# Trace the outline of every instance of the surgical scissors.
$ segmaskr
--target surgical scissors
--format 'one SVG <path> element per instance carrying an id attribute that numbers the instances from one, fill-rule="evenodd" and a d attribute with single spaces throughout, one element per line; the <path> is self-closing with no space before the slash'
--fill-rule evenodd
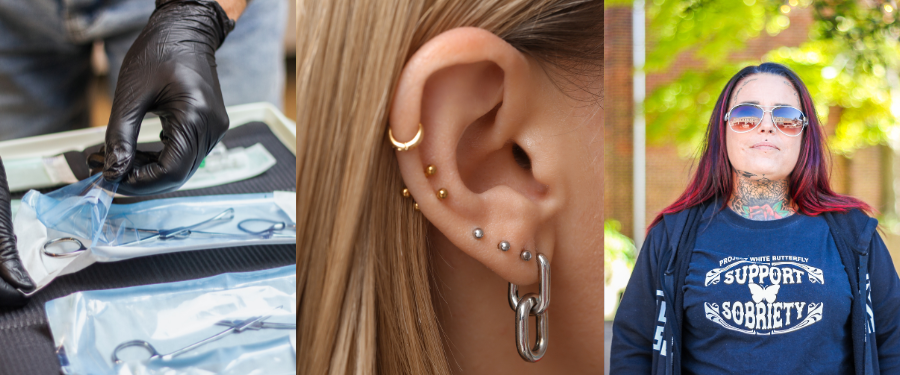
<path id="1" fill-rule="evenodd" d="M 114 364 L 118 364 L 122 362 L 118 357 L 118 353 L 123 349 L 131 347 L 141 347 L 146 349 L 151 355 L 148 360 L 158 359 L 167 360 L 207 343 L 218 339 L 232 332 L 239 333 L 249 329 L 263 329 L 263 321 L 273 315 L 270 313 L 266 315 L 255 316 L 244 320 L 227 321 L 227 320 L 217 322 L 216 325 L 227 325 L 231 327 L 214 335 L 185 347 L 166 354 L 161 354 L 148 342 L 144 340 L 134 340 L 122 343 L 114 349 L 111 357 Z M 271 311 L 282 309 L 283 305 L 282 304 Z M 271 325 L 276 323 L 268 323 Z"/>

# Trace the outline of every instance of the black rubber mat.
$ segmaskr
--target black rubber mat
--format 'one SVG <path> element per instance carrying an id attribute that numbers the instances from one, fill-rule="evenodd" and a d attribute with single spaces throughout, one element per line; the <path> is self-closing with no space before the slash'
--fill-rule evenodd
<path id="1" fill-rule="evenodd" d="M 244 272 L 296 264 L 295 245 L 276 245 L 272 246 L 252 246 L 193 251 L 158 255 L 111 263 L 96 263 L 79 272 L 58 278 L 32 298 L 26 306 L 16 309 L 0 308 L 0 374 L 60 374 L 60 368 L 44 309 L 44 302 L 79 291 L 115 288 L 202 278 L 228 272 Z M 274 190 L 296 190 L 296 158 L 263 123 L 249 123 L 229 130 L 222 142 L 228 147 L 247 147 L 261 142 L 278 161 L 275 165 L 263 174 L 254 178 L 221 186 L 163 194 L 149 197 L 116 199 L 115 203 L 132 203 L 140 200 L 187 196 L 270 192 Z M 77 163 L 79 158 L 66 155 L 70 163 Z M 149 145 L 138 147 L 144 149 L 157 146 Z M 90 148 L 81 155 L 92 152 Z"/>

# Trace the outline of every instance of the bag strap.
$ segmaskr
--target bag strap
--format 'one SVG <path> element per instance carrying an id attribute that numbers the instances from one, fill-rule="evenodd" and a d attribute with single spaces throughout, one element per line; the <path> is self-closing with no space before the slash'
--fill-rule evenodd
<path id="1" fill-rule="evenodd" d="M 858 238 L 854 249 L 860 256 L 858 283 L 859 291 L 858 295 L 861 299 L 862 311 L 863 319 L 865 323 L 864 374 L 874 374 L 874 370 L 872 354 L 872 349 L 874 337 L 874 317 L 869 314 L 871 308 L 869 304 L 871 301 L 868 266 L 869 252 L 869 245 L 877 227 L 877 220 L 868 217 L 866 225 L 861 232 Z"/>
<path id="2" fill-rule="evenodd" d="M 869 299 L 868 288 L 868 266 L 867 268 L 869 254 L 867 252 L 860 256 L 859 281 L 858 283 L 859 287 L 858 297 L 862 298 L 863 316 L 865 328 L 864 361 L 864 374 L 874 374 L 872 359 L 872 343 L 871 343 L 874 331 L 870 331 L 868 311 L 869 309 L 867 303 Z"/>
<path id="3" fill-rule="evenodd" d="M 843 264 L 848 274 L 848 280 L 852 290 L 856 290 L 851 311 L 851 335 L 856 338 L 860 333 L 864 338 L 863 344 L 853 339 L 853 344 L 855 356 L 854 361 L 857 375 L 874 374 L 874 365 L 872 361 L 872 338 L 874 334 L 874 321 L 870 322 L 867 303 L 869 299 L 868 282 L 868 273 L 869 245 L 877 227 L 877 220 L 871 218 L 861 211 L 855 209 L 846 213 L 828 212 L 822 214 L 828 224 Z"/>
<path id="4" fill-rule="evenodd" d="M 671 323 L 672 340 L 665 374 L 681 374 L 680 347 L 682 343 L 680 329 L 683 319 L 683 286 L 692 253 L 693 247 L 696 241 L 700 221 L 707 211 L 718 206 L 717 200 L 712 200 L 674 214 L 671 221 L 667 221 L 667 233 L 669 237 L 669 243 L 670 253 L 666 268 L 662 275 L 664 284 L 663 290 L 667 297 L 672 303 L 667 305 L 671 314 L 667 324 Z"/>

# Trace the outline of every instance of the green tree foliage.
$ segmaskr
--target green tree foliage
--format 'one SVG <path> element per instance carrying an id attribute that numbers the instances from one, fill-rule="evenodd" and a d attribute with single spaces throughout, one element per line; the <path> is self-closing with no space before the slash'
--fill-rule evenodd
<path id="1" fill-rule="evenodd" d="M 622 292 L 626 287 L 634 266 L 637 254 L 634 243 L 631 239 L 620 232 L 621 226 L 619 222 L 614 220 L 605 220 L 604 225 L 604 316 L 608 321 L 613 319 Z"/>
<path id="2" fill-rule="evenodd" d="M 649 46 L 645 69 L 649 74 L 673 69 L 673 63 L 680 54 L 688 53 L 695 61 L 690 68 L 683 69 L 675 80 L 654 89 L 648 96 L 644 106 L 648 121 L 648 140 L 655 143 L 670 142 L 673 138 L 683 156 L 693 156 L 701 143 L 712 112 L 712 106 L 729 78 L 744 66 L 770 61 L 786 64 L 803 79 L 812 94 L 820 120 L 826 122 L 830 113 L 839 119 L 829 142 L 833 150 L 844 153 L 865 145 L 884 143 L 900 138 L 897 120 L 900 116 L 900 23 L 896 10 L 889 2 L 875 1 L 748 0 L 740 1 L 696 0 L 649 0 L 647 4 Z M 732 57 L 747 47 L 748 41 L 766 34 L 774 36 L 791 26 L 788 13 L 806 9 L 814 15 L 808 40 L 797 47 L 774 47 L 759 60 L 745 61 Z"/>
<path id="3" fill-rule="evenodd" d="M 621 228 L 620 222 L 613 220 L 606 220 L 604 223 L 604 249 L 605 283 L 609 284 L 613 271 L 612 267 L 618 262 L 624 264 L 629 275 L 634 266 L 637 254 L 633 240 L 620 232 Z"/>

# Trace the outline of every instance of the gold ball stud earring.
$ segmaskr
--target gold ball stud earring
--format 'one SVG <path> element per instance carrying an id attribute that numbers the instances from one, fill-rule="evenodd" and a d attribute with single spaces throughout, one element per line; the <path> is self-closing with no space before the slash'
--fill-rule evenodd
<path id="1" fill-rule="evenodd" d="M 448 192 L 446 189 L 442 188 L 440 189 L 439 189 L 437 193 L 437 197 L 440 199 L 446 199 L 448 196 Z"/>
<path id="2" fill-rule="evenodd" d="M 416 211 L 420 211 L 420 209 L 418 203 L 414 203 L 414 210 Z"/>
<path id="3" fill-rule="evenodd" d="M 425 170 L 426 177 L 427 176 L 433 176 L 436 172 L 436 167 L 433 165 L 428 165 Z"/>
<path id="4" fill-rule="evenodd" d="M 409 188 L 403 188 L 401 193 L 404 198 L 406 198 L 410 197 L 410 193 L 408 189 Z"/>
<path id="5" fill-rule="evenodd" d="M 396 150 L 401 152 L 410 150 L 414 148 L 421 142 L 423 133 L 423 127 L 421 123 L 419 123 L 418 131 L 412 140 L 408 142 L 403 143 L 398 141 L 392 136 L 392 131 L 389 127 L 389 139 L 393 146 Z"/>

